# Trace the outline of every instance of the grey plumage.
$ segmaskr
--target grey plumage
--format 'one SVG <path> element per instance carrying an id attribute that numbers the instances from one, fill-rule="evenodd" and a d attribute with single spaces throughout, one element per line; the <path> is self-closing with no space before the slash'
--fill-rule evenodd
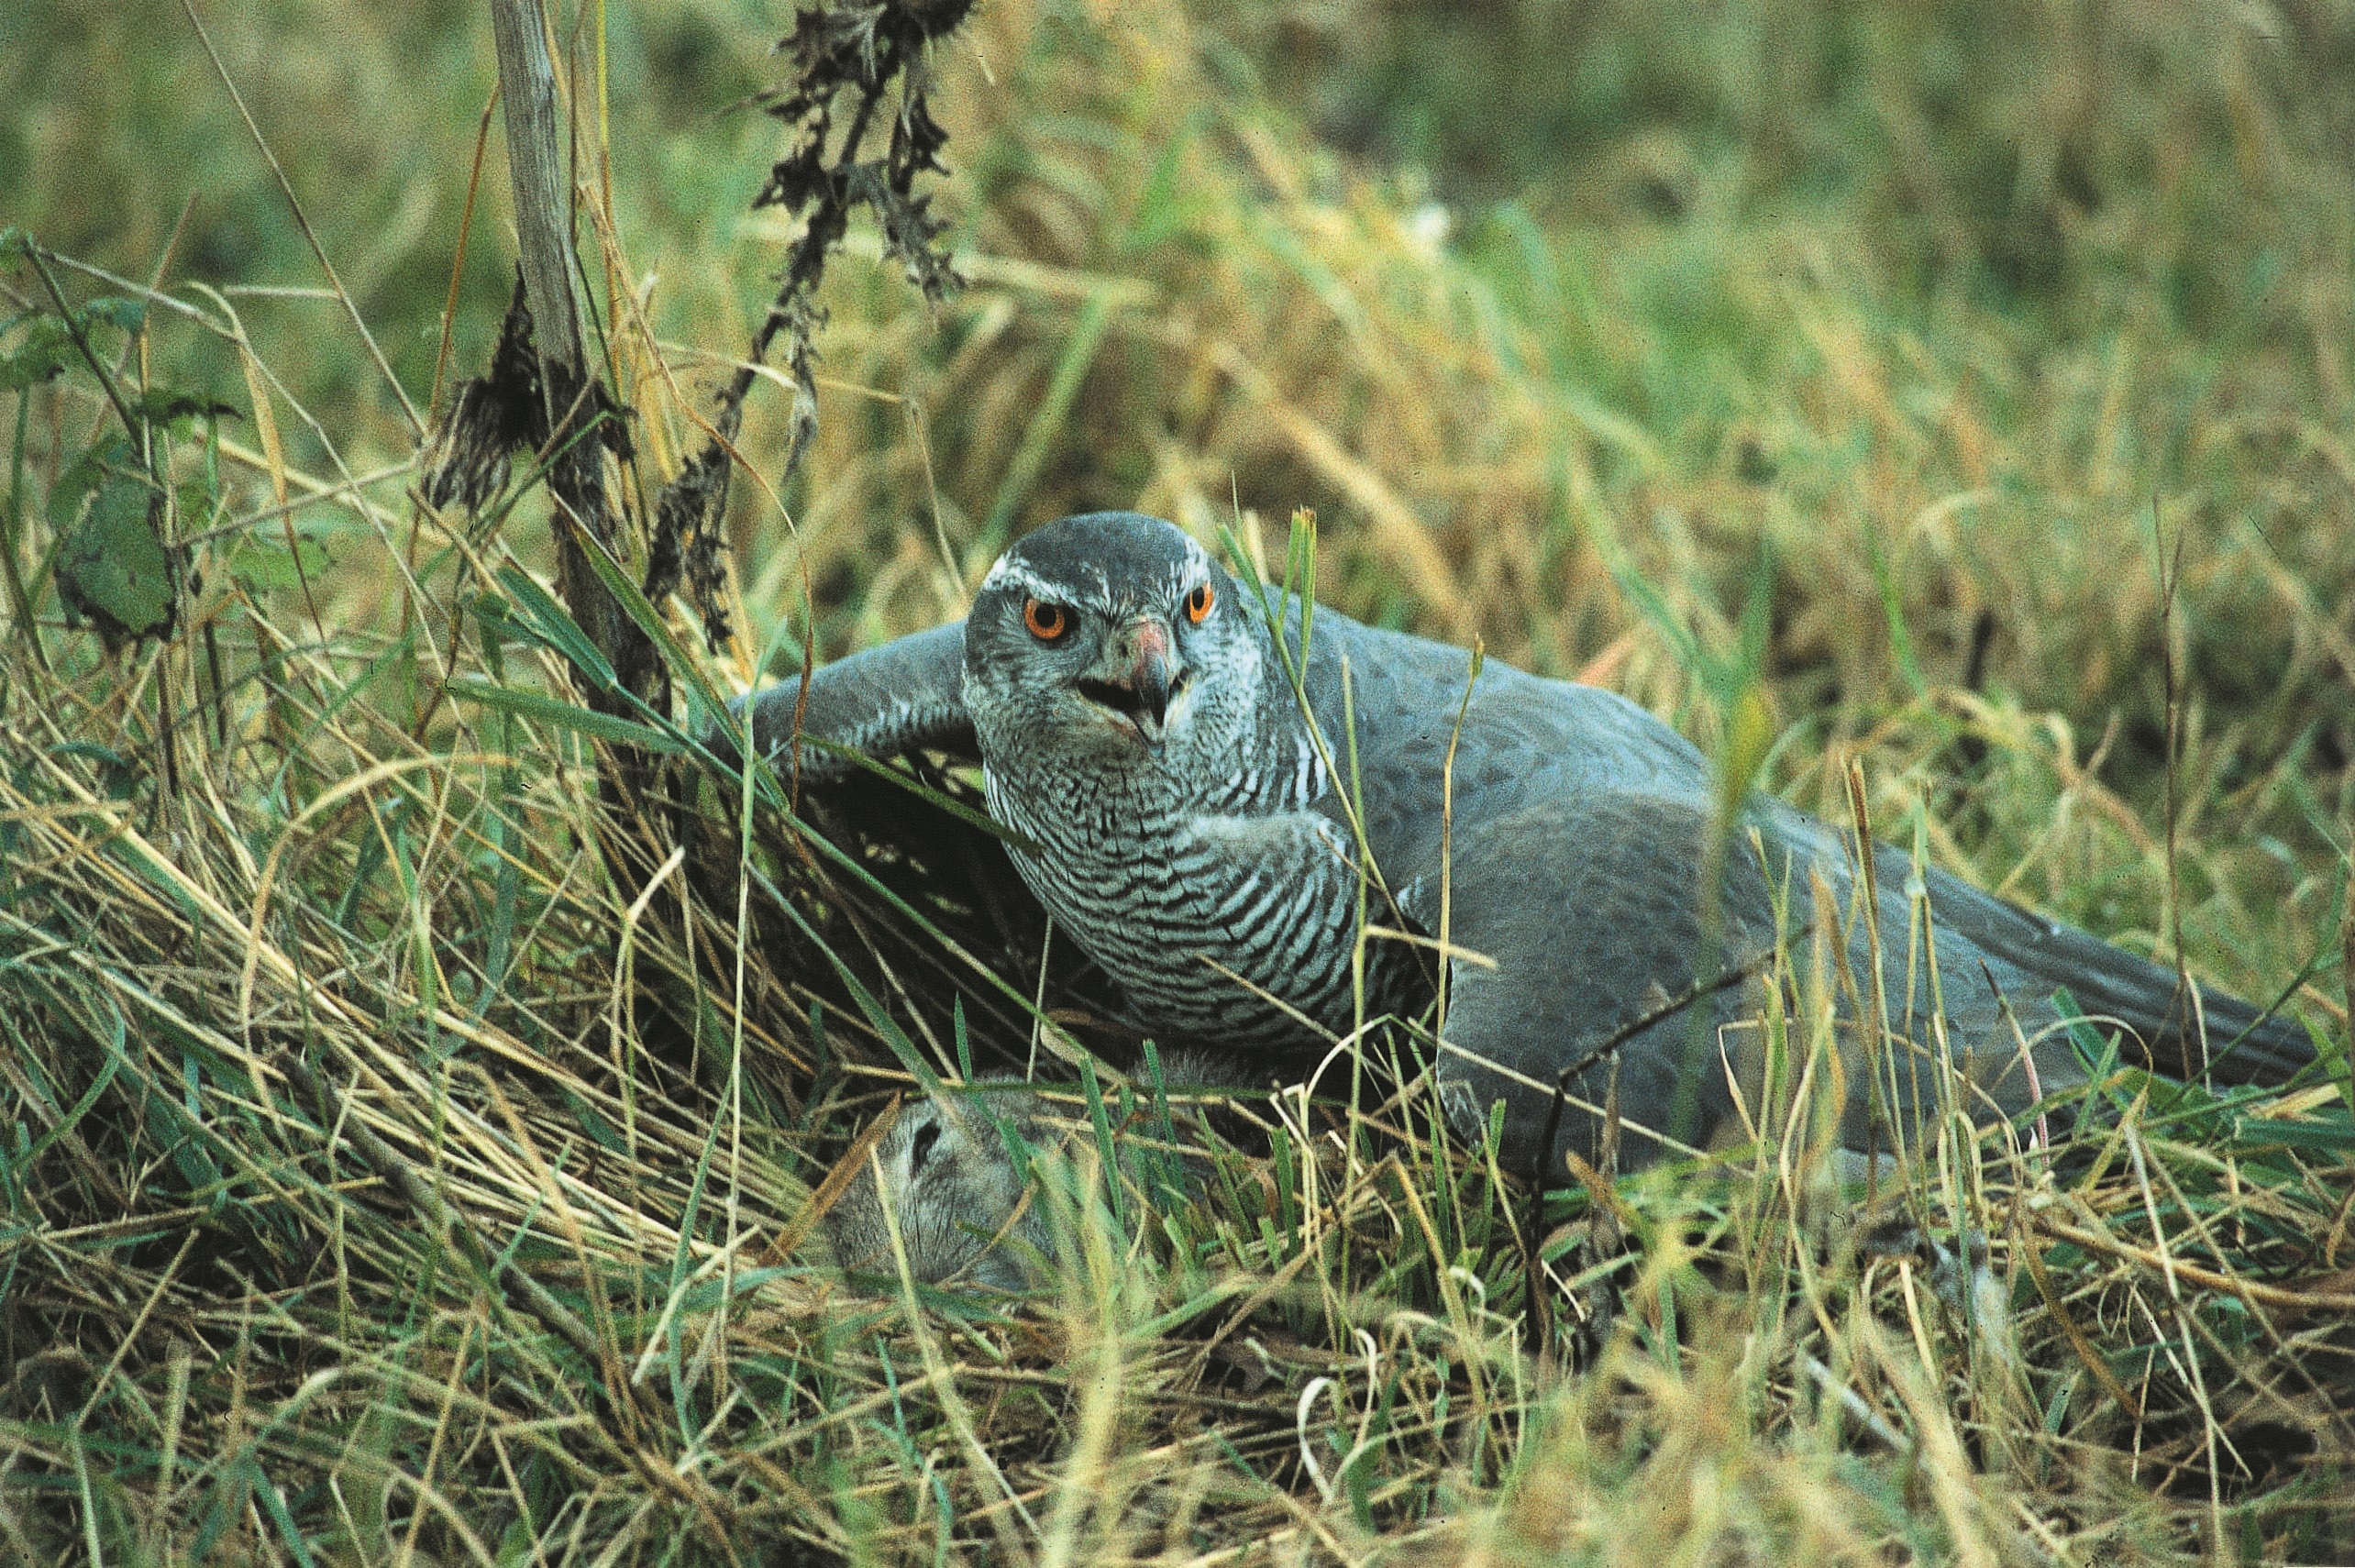
<path id="1" fill-rule="evenodd" d="M 1102 513 L 1051 524 L 1011 548 L 986 580 L 966 622 L 894 642 L 819 670 L 810 683 L 804 730 L 879 756 L 925 747 L 979 756 L 991 812 L 1031 842 L 1010 849 L 1022 875 L 1065 931 L 1124 988 L 1140 1028 L 1233 1051 L 1290 1051 L 1354 1027 L 1361 870 L 1375 883 L 1369 922 L 1437 934 L 1444 896 L 1449 941 L 1490 961 L 1452 960 L 1442 1080 L 1476 1108 L 1504 1098 L 1508 1156 L 1534 1154 L 1559 1070 L 1704 974 L 1772 948 L 1779 894 L 1797 924 L 1814 919 L 1810 878 L 1829 885 L 1838 931 L 1812 933 L 1871 996 L 1875 925 L 1896 1061 L 1863 1051 L 1856 1007 L 1839 1000 L 1852 1055 L 1846 1138 L 1865 1146 L 1868 1060 L 1882 1060 L 1883 1100 L 1901 1121 L 1932 1110 L 1946 1084 L 1974 1117 L 2011 1116 L 2084 1078 L 2052 999 L 2062 986 L 2097 1023 L 2122 1031 L 2128 1058 L 2183 1075 L 2203 1062 L 2173 972 L 1876 845 L 1874 921 L 1853 917 L 1863 881 L 1844 834 L 1776 800 L 1753 798 L 1726 859 L 1717 945 L 1706 940 L 1703 861 L 1714 788 L 1706 758 L 1667 726 L 1616 694 L 1486 663 L 1466 701 L 1467 653 L 1317 609 L 1301 686 L 1313 733 L 1285 675 L 1269 617 L 1199 546 L 1166 522 Z M 1726 1136 L 1737 1087 L 1759 1071 L 1724 1026 L 1755 1015 L 1755 988 L 1733 988 L 1646 1029 L 1616 1054 L 1632 1157 Z M 2205 988 L 2197 999 L 2219 1082 L 2281 1082 L 2314 1055 L 2304 1029 Z M 1412 1011 L 1429 993 L 1428 951 L 1378 937 L 1366 943 L 1368 1011 Z M 791 732 L 798 682 L 787 681 L 755 702 L 756 744 L 773 756 Z M 1563 1138 L 1583 1149 L 1608 1068 L 1599 1062 L 1575 1086 Z M 1932 919 L 1943 1009 L 1937 1021 L 1914 933 L 1918 900 Z M 1354 746 L 1364 789 L 1356 824 L 1333 776 Z M 1053 638 L 1024 620 L 1034 604 L 1069 618 Z M 1453 834 L 1444 854 L 1442 803 L 1453 739 Z M 1287 601 L 1276 617 L 1297 647 L 1301 608 Z M 804 751 L 804 772 L 839 771 L 839 760 Z M 1205 590 L 1211 604 L 1197 624 L 1187 605 Z"/>

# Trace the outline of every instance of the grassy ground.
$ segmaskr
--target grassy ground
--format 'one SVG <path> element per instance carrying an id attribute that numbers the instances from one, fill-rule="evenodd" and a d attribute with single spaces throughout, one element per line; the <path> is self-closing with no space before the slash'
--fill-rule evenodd
<path id="1" fill-rule="evenodd" d="M 0 1551 L 33 1562 L 1425 1561 L 2345 1561 L 2355 1556 L 2355 1149 L 2345 1078 L 2229 1106 L 2118 1074 L 2051 1169 L 1949 1130 L 1902 1196 L 1916 1220 L 1987 1234 L 2010 1325 L 1962 1322 L 1918 1260 L 1861 1245 L 1803 1142 L 1568 1199 L 1545 1223 L 1562 1339 L 1525 1354 L 1525 1214 L 1492 1169 L 1405 1138 L 1413 1107 L 1308 1108 L 1190 1206 L 1112 1205 L 1066 1287 L 1032 1311 L 850 1295 L 808 1246 L 808 1193 L 912 1053 L 942 1071 L 1027 1043 L 1043 955 L 989 845 L 857 800 L 829 808 L 846 860 L 810 859 L 766 811 L 748 857 L 769 879 L 740 911 L 710 834 L 606 817 L 552 646 L 542 497 L 473 519 L 415 503 L 412 424 L 354 317 L 420 414 L 489 353 L 513 250 L 495 121 L 462 266 L 453 266 L 492 72 L 476 8 L 283 3 L 201 17 L 340 280 L 328 282 L 182 10 L 77 4 L 0 14 L 0 223 L 31 232 L 66 298 L 143 301 L 87 326 L 110 382 L 218 401 L 157 443 L 189 586 L 173 636 L 112 652 L 63 615 L 53 553 L 92 488 L 140 462 L 87 363 L 6 390 L 8 640 L 0 652 Z M 1730 701 L 1755 690 L 1775 723 L 1771 786 L 1837 814 L 1854 762 L 1878 831 L 2013 896 L 2295 1010 L 2337 1050 L 2347 1036 L 2342 928 L 2355 778 L 2355 28 L 2327 6 L 1730 6 L 1079 5 L 997 0 L 938 65 L 967 291 L 932 314 L 858 236 L 828 277 L 819 441 L 784 495 L 741 481 L 731 523 L 745 635 L 701 663 L 725 685 L 809 631 L 827 656 L 951 615 L 1012 530 L 1084 505 L 1131 505 L 1279 545 L 1294 506 L 1321 513 L 1320 590 L 1344 609 L 1623 689 L 1714 747 Z M 732 101 L 761 83 L 781 15 L 655 0 L 586 12 L 579 97 L 601 203 L 582 247 L 649 484 L 692 446 L 699 390 L 758 317 L 783 231 L 743 208 L 778 149 Z M 21 257 L 2 274 L 0 353 L 30 366 L 50 284 Z M 645 831 L 693 850 L 642 898 L 607 869 Z M 1048 1014 L 1085 1043 L 1091 978 L 1054 965 Z M 742 445 L 773 479 L 786 399 L 764 389 Z"/>

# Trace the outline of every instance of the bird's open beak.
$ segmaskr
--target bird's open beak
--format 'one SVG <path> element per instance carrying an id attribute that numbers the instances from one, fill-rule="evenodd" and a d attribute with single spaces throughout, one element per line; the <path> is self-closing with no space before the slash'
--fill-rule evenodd
<path id="1" fill-rule="evenodd" d="M 1167 630 L 1157 622 L 1140 621 L 1129 628 L 1130 689 L 1135 693 L 1140 709 L 1150 715 L 1156 729 L 1164 723 L 1174 684 L 1173 659 Z"/>
<path id="2" fill-rule="evenodd" d="M 1080 692 L 1098 703 L 1127 717 L 1145 740 L 1159 741 L 1170 702 L 1186 674 L 1175 653 L 1168 626 L 1158 619 L 1141 616 L 1122 627 L 1108 642 L 1093 671 L 1079 682 Z"/>

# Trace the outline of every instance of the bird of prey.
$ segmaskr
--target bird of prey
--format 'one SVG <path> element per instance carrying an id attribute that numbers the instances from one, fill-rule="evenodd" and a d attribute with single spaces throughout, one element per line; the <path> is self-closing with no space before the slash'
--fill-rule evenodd
<path id="1" fill-rule="evenodd" d="M 994 564 L 965 619 L 849 657 L 776 686 L 751 700 L 754 746 L 779 765 L 800 732 L 877 757 L 926 749 L 977 759 L 1015 867 L 1056 923 L 1118 983 L 1139 1030 L 1245 1059 L 1299 1060 L 1383 1014 L 1413 1017 L 1445 982 L 1437 1075 L 1451 1119 L 1469 1130 L 1503 1100 L 1503 1154 L 1518 1168 L 1562 1172 L 1558 1149 L 1591 1150 L 1614 1094 L 1629 1164 L 1739 1140 L 1764 1086 L 1758 977 L 1778 943 L 1835 972 L 1837 1060 L 1823 1063 L 1845 1146 L 1885 1152 L 1950 1109 L 1981 1123 L 2020 1119 L 2088 1077 L 2056 995 L 2139 1065 L 2224 1084 L 2283 1082 L 2315 1056 L 2304 1028 L 2205 987 L 2182 995 L 2177 972 L 2017 906 L 1885 845 L 1869 846 L 1778 800 L 1753 793 L 1724 832 L 1709 761 L 1670 726 L 1613 692 L 1474 660 L 1465 650 L 1359 623 L 1273 591 L 1255 594 L 1176 525 L 1132 513 L 1070 516 L 1030 533 Z M 846 767 L 831 750 L 800 748 L 804 777 Z"/>

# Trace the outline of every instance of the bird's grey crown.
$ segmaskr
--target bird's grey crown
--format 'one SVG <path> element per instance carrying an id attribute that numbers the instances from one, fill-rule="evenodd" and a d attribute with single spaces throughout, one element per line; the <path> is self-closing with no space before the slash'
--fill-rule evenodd
<path id="1" fill-rule="evenodd" d="M 1133 513 L 1106 512 L 1070 516 L 1033 532 L 1004 553 L 982 581 L 980 596 L 1019 589 L 1039 599 L 1110 616 L 1149 604 L 1175 605 L 1197 581 L 1227 578 L 1196 541 L 1166 523 Z"/>

